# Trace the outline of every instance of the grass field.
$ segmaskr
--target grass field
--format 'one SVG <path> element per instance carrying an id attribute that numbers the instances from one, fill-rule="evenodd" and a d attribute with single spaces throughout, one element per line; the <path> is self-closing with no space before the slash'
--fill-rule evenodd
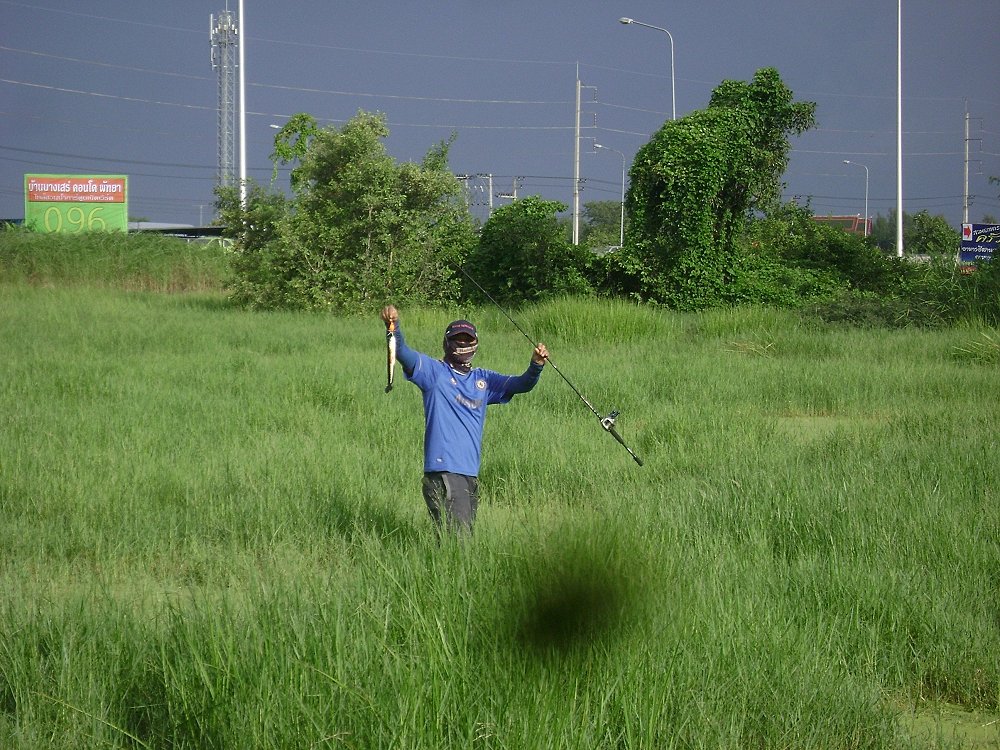
<path id="1" fill-rule="evenodd" d="M 375 313 L 365 319 L 234 310 L 218 292 L 162 293 L 15 278 L 0 287 L 0 748 L 53 748 L 979 748 L 1000 748 L 1000 467 L 997 332 L 971 326 L 930 332 L 813 329 L 785 311 L 741 310 L 682 315 L 608 302 L 563 300 L 517 311 L 520 325 L 547 344 L 556 364 L 600 410 L 622 409 L 618 429 L 646 463 L 638 468 L 555 373 L 547 370 L 536 390 L 490 412 L 482 477 L 483 504 L 473 539 L 437 545 L 420 494 L 422 416 L 419 391 L 405 382 L 384 394 L 384 331 Z M 462 313 L 481 328 L 479 365 L 511 373 L 525 368 L 531 346 L 496 310 L 401 310 L 410 346 L 436 353 L 445 322 Z"/>

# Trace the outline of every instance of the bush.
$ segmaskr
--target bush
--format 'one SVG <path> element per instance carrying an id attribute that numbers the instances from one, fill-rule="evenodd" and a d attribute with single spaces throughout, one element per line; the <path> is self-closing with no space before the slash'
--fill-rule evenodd
<path id="1" fill-rule="evenodd" d="M 747 231 L 747 241 L 751 248 L 788 266 L 825 272 L 843 288 L 879 294 L 890 293 L 896 289 L 901 273 L 898 261 L 884 254 L 863 238 L 833 226 L 815 221 L 809 208 L 790 203 L 780 207 L 764 218 L 754 221 Z"/>
<path id="2" fill-rule="evenodd" d="M 467 266 L 469 273 L 477 282 L 465 289 L 466 295 L 474 300 L 482 296 L 483 290 L 502 305 L 531 301 L 538 301 L 566 295 L 589 294 L 593 291 L 588 278 L 588 269 L 595 256 L 586 248 L 571 245 L 565 238 L 556 215 L 567 207 L 556 201 L 546 201 L 537 196 L 529 196 L 497 209 L 483 227 L 478 245 L 469 256 Z"/>
<path id="3" fill-rule="evenodd" d="M 431 147 L 421 164 L 398 163 L 389 155 L 383 141 L 389 135 L 384 116 L 360 112 L 343 126 L 313 130 L 307 117 L 300 118 L 305 125 L 308 140 L 298 141 L 288 154 L 302 161 L 293 171 L 293 197 L 287 201 L 272 192 L 253 187 L 244 208 L 232 193 L 220 193 L 221 212 L 237 242 L 238 278 L 235 299 L 255 307 L 361 312 L 376 309 L 386 302 L 411 305 L 445 303 L 456 300 L 460 288 L 454 271 L 475 241 L 472 218 L 461 197 L 461 185 L 447 167 L 448 142 Z"/>
<path id="4" fill-rule="evenodd" d="M 732 305 L 752 304 L 790 308 L 833 298 L 842 285 L 836 274 L 829 270 L 805 268 L 788 265 L 766 257 L 746 255 L 739 259 L 732 270 L 732 279 L 726 290 L 726 300 Z"/>

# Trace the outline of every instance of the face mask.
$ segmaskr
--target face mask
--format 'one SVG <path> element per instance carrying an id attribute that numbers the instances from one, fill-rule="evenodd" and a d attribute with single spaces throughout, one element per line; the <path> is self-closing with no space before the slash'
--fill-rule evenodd
<path id="1" fill-rule="evenodd" d="M 478 345 L 478 340 L 468 345 L 462 345 L 459 341 L 446 339 L 444 341 L 444 361 L 459 372 L 468 373 L 471 369 L 471 362 L 476 352 Z"/>

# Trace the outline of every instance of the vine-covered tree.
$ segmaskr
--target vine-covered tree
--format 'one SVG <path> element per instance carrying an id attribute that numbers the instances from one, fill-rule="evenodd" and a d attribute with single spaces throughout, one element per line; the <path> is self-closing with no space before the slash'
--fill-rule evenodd
<path id="1" fill-rule="evenodd" d="M 815 103 L 793 101 L 793 95 L 774 68 L 759 69 L 751 82 L 725 81 L 714 90 L 708 108 L 666 123 L 637 154 L 630 171 L 631 183 L 627 198 L 632 256 L 626 264 L 636 268 L 640 295 L 682 309 L 698 309 L 723 302 L 739 238 L 751 213 L 776 206 L 781 190 L 780 178 L 787 166 L 790 134 L 800 134 L 814 125 Z"/>
<path id="2" fill-rule="evenodd" d="M 447 168 L 448 141 L 432 147 L 421 164 L 398 163 L 387 153 L 383 142 L 389 133 L 383 115 L 360 112 L 340 128 L 309 129 L 311 118 L 297 115 L 297 122 L 309 131 L 302 138 L 286 132 L 288 151 L 275 150 L 281 161 L 299 160 L 292 172 L 292 197 L 279 217 L 261 208 L 278 205 L 277 198 L 260 188 L 251 189 L 245 208 L 232 191 L 223 194 L 219 205 L 236 237 L 238 299 L 253 306 L 325 309 L 353 312 L 374 309 L 389 300 L 409 305 L 455 300 L 460 288 L 454 270 L 475 242 L 474 223 L 462 198 L 460 183 Z"/>

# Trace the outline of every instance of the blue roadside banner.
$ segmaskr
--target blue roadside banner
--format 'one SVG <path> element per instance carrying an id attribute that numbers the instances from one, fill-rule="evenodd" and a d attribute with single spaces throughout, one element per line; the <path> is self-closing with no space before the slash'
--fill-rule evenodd
<path id="1" fill-rule="evenodd" d="M 962 225 L 962 235 L 960 251 L 960 262 L 967 263 L 975 263 L 983 261 L 992 261 L 995 250 L 1000 242 L 1000 224 L 973 224 L 967 223 Z"/>

